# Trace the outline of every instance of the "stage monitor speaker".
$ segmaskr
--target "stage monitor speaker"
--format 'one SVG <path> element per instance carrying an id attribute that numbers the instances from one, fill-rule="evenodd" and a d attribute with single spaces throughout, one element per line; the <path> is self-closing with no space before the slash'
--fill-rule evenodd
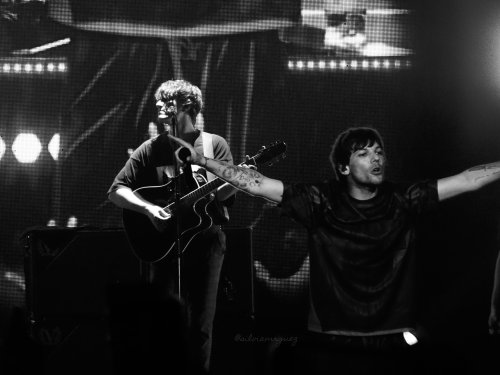
<path id="1" fill-rule="evenodd" d="M 24 250 L 24 260 L 26 287 L 27 328 L 32 341 L 39 347 L 43 357 L 41 373 L 52 374 L 89 374 L 112 373 L 113 369 L 112 347 L 109 336 L 109 289 L 118 285 L 141 282 L 141 263 L 132 252 L 123 229 L 57 228 L 42 228 L 26 229 L 21 239 Z"/>
<path id="2" fill-rule="evenodd" d="M 39 228 L 26 231 L 23 235 L 25 276 L 26 282 L 26 306 L 32 320 L 38 322 L 46 318 L 100 318 L 107 315 L 107 290 L 112 284 L 140 282 L 141 264 L 131 250 L 124 231 L 120 229 L 51 228 Z"/>

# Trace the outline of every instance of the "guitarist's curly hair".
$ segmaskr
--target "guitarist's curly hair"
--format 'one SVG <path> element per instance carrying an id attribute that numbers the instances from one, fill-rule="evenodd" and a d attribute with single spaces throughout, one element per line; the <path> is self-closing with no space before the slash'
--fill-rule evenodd
<path id="1" fill-rule="evenodd" d="M 203 107 L 203 102 L 201 90 L 196 86 L 185 80 L 169 80 L 162 83 L 156 91 L 155 95 L 155 99 L 168 101 L 174 99 L 177 101 L 179 108 L 188 113 L 195 124 L 198 113 L 202 111 Z"/>

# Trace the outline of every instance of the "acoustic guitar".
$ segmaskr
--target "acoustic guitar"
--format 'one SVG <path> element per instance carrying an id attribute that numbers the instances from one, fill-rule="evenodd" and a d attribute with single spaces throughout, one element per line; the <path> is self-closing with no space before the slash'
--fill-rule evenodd
<path id="1" fill-rule="evenodd" d="M 177 233 L 179 232 L 179 241 L 181 252 L 185 251 L 192 239 L 200 232 L 212 226 L 213 220 L 207 211 L 207 206 L 215 197 L 214 192 L 226 182 L 220 178 L 216 178 L 208 182 L 193 178 L 191 183 L 186 183 L 182 173 L 164 185 L 143 187 L 133 190 L 135 194 L 150 202 L 163 208 L 172 215 L 159 229 L 154 225 L 146 215 L 127 209 L 123 209 L 122 217 L 125 231 L 129 242 L 135 255 L 141 260 L 147 262 L 157 262 L 169 256 L 177 256 Z M 238 165 L 250 166 L 272 165 L 286 156 L 286 144 L 281 141 L 276 141 L 268 146 L 264 146 L 252 157 L 247 156 L 245 161 Z M 175 193 L 176 183 L 179 183 L 181 194 L 186 188 L 188 192 L 176 200 Z M 177 231 L 177 219 L 179 219 L 179 231 Z M 182 182 L 175 179 L 184 179 Z"/>

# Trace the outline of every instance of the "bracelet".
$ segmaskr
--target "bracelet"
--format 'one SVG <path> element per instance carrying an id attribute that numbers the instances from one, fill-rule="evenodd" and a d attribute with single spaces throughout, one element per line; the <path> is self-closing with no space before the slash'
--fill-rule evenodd
<path id="1" fill-rule="evenodd" d="M 208 160 L 208 158 L 204 157 L 205 163 L 201 166 L 206 169 Z"/>

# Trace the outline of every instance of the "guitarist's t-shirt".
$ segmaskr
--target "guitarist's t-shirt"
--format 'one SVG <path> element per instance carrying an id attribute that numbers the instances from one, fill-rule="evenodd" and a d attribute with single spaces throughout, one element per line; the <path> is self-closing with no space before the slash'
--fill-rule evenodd
<path id="1" fill-rule="evenodd" d="M 145 141 L 134 151 L 123 167 L 116 176 L 111 186 L 108 191 L 108 194 L 116 190 L 121 186 L 127 187 L 133 190 L 141 187 L 162 185 L 168 182 L 171 177 L 174 176 L 174 158 L 173 154 L 174 146 L 165 132 L 156 137 Z M 225 222 L 229 219 L 226 206 L 230 206 L 234 200 L 234 195 L 224 202 L 220 202 L 216 199 L 206 207 L 215 224 L 221 224 Z M 225 139 L 220 136 L 213 134 L 212 139 L 214 155 L 214 159 L 223 161 L 233 164 L 233 158 L 229 147 Z M 200 131 L 195 141 L 194 146 L 197 152 L 203 153 L 203 143 Z M 199 168 L 195 173 L 203 175 L 206 179 L 206 172 L 203 168 Z"/>
<path id="2" fill-rule="evenodd" d="M 438 203 L 437 184 L 434 179 L 407 186 L 384 182 L 375 198 L 363 201 L 352 198 L 338 181 L 329 181 L 313 184 L 286 184 L 281 205 L 284 214 L 306 227 L 309 238 L 310 266 L 310 304 L 308 328 L 312 331 L 339 335 L 360 336 L 387 334 L 415 330 L 416 268 L 416 231 L 423 214 L 434 209 Z"/>

